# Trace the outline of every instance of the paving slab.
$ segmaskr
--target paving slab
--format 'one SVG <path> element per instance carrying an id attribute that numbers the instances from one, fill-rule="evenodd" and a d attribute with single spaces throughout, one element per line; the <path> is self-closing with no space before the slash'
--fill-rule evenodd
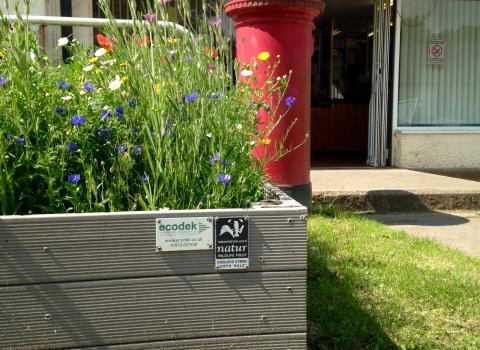
<path id="1" fill-rule="evenodd" d="M 332 204 L 348 210 L 384 212 L 419 211 L 438 210 L 473 210 L 480 209 L 480 182 L 471 180 L 418 171 L 402 169 L 382 169 L 363 168 L 359 169 L 320 169 L 311 171 L 311 177 L 314 202 L 321 204 Z"/>
<path id="2" fill-rule="evenodd" d="M 473 256 L 480 257 L 480 218 L 477 212 L 458 212 L 435 212 L 413 213 L 406 213 L 375 215 L 366 215 L 370 218 L 380 222 L 394 229 L 402 230 L 415 236 L 432 239 L 445 245 L 462 251 Z"/>

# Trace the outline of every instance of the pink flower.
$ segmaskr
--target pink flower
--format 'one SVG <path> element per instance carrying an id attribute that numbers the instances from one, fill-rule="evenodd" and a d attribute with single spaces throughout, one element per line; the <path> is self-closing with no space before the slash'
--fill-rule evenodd
<path id="1" fill-rule="evenodd" d="M 155 18 L 155 14 L 153 13 L 148 13 L 143 15 L 144 19 L 151 23 L 153 22 Z"/>
<path id="2" fill-rule="evenodd" d="M 214 27 L 218 27 L 220 26 L 222 21 L 220 20 L 222 19 L 218 18 L 215 17 L 210 20 L 211 25 Z"/>
<path id="3" fill-rule="evenodd" d="M 159 0 L 159 4 L 160 3 L 164 5 L 171 1 L 172 0 Z"/>
<path id="4" fill-rule="evenodd" d="M 215 72 L 217 68 L 215 64 L 211 64 L 210 66 L 209 64 L 209 71 L 211 72 Z"/>

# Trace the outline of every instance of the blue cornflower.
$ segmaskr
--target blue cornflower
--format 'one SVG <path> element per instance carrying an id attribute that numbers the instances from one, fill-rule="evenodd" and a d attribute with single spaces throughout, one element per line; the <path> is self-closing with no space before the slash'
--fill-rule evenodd
<path id="1" fill-rule="evenodd" d="M 104 120 L 108 119 L 112 117 L 112 113 L 107 110 L 108 109 L 103 109 L 101 113 L 102 119 Z"/>
<path id="2" fill-rule="evenodd" d="M 149 181 L 149 176 L 147 175 L 142 175 L 141 177 L 140 175 L 140 180 L 144 183 Z"/>
<path id="3" fill-rule="evenodd" d="M 8 133 L 4 135 L 4 138 L 7 139 L 12 139 L 14 136 L 12 134 Z"/>
<path id="4" fill-rule="evenodd" d="M 290 96 L 285 99 L 285 105 L 288 107 L 292 107 L 295 103 L 296 102 L 296 98 L 294 97 Z"/>
<path id="5" fill-rule="evenodd" d="M 80 126 L 84 124 L 86 120 L 82 115 L 77 115 L 79 116 L 73 116 L 71 119 L 71 124 L 76 126 Z"/>
<path id="6" fill-rule="evenodd" d="M 214 92 L 216 93 L 212 93 L 209 98 L 214 100 L 219 99 L 223 97 L 222 93 L 218 92 Z"/>
<path id="7" fill-rule="evenodd" d="M 65 107 L 61 106 L 63 107 L 58 107 L 55 109 L 55 113 L 62 114 L 66 111 L 66 107 Z"/>
<path id="8" fill-rule="evenodd" d="M 132 148 L 132 152 L 135 154 L 137 154 L 137 155 L 142 153 L 143 151 L 143 147 L 141 146 L 136 146 Z"/>
<path id="9" fill-rule="evenodd" d="M 61 90 L 65 90 L 69 89 L 70 85 L 69 83 L 63 80 L 56 82 L 56 86 L 60 88 Z"/>
<path id="10" fill-rule="evenodd" d="M 88 92 L 94 92 L 98 89 L 90 82 L 85 82 L 83 85 L 84 89 Z"/>
<path id="11" fill-rule="evenodd" d="M 230 182 L 231 180 L 231 175 L 226 174 L 222 174 L 218 177 L 217 181 L 221 183 L 226 184 Z"/>
<path id="12" fill-rule="evenodd" d="M 122 106 L 118 106 L 115 110 L 115 114 L 120 120 L 123 117 L 124 113 L 124 106 L 120 105 Z"/>
<path id="13" fill-rule="evenodd" d="M 192 62 L 193 58 L 190 56 L 188 56 L 184 58 L 184 62 L 188 63 Z"/>
<path id="14" fill-rule="evenodd" d="M 226 167 L 227 166 L 230 164 L 227 160 L 222 160 L 221 162 L 222 166 Z"/>
<path id="15" fill-rule="evenodd" d="M 23 144 L 25 142 L 25 138 L 23 137 L 15 137 L 15 142 L 17 142 L 19 144 Z"/>
<path id="16" fill-rule="evenodd" d="M 125 153 L 127 150 L 127 146 L 123 144 L 120 146 L 115 146 L 115 150 L 120 153 Z"/>
<path id="17" fill-rule="evenodd" d="M 211 164 L 216 164 L 220 159 L 220 152 L 217 152 L 214 156 L 210 156 L 210 160 Z"/>
<path id="18" fill-rule="evenodd" d="M 71 174 L 69 175 L 68 176 L 68 181 L 72 183 L 73 184 L 78 184 L 80 180 L 81 179 L 80 174 Z"/>
<path id="19" fill-rule="evenodd" d="M 138 133 L 140 130 L 140 128 L 139 127 L 135 127 L 130 130 L 134 133 Z"/>
<path id="20" fill-rule="evenodd" d="M 111 133 L 112 129 L 111 127 L 107 125 L 108 126 L 104 126 L 106 127 L 97 131 L 97 135 L 101 137 L 105 137 L 106 139 L 110 139 L 111 137 Z"/>
<path id="21" fill-rule="evenodd" d="M 66 146 L 66 150 L 71 151 L 69 152 L 74 152 L 74 151 L 78 150 L 78 144 L 74 143 L 70 143 Z"/>
<path id="22" fill-rule="evenodd" d="M 156 131 L 152 131 L 151 134 L 151 136 L 155 137 L 157 134 L 157 132 Z"/>
<path id="23" fill-rule="evenodd" d="M 130 98 L 129 97 L 128 102 L 129 107 L 132 107 L 133 108 L 137 106 L 137 100 L 134 98 Z"/>
<path id="24" fill-rule="evenodd" d="M 195 92 L 185 96 L 184 99 L 185 102 L 193 103 L 194 102 L 198 99 L 199 95 L 199 93 Z"/>
<path id="25" fill-rule="evenodd" d="M 167 122 L 165 126 L 165 130 L 162 132 L 162 136 L 165 137 L 168 135 L 168 132 L 171 127 L 171 125 L 167 120 Z"/>
<path id="26" fill-rule="evenodd" d="M 1 75 L 0 78 L 0 86 L 5 86 L 7 84 L 8 80 L 8 79 L 5 75 Z"/>

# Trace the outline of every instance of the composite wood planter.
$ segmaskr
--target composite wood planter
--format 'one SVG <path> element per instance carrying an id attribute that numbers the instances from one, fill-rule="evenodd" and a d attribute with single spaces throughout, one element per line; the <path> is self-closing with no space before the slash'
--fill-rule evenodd
<path id="1" fill-rule="evenodd" d="M 110 349 L 115 350 L 138 349 L 306 349 L 306 208 L 277 191 L 279 202 L 239 209 L 141 212 L 16 216 L 0 216 L 0 349 Z M 249 265 L 247 271 L 216 271 L 213 249 L 172 252 L 155 251 L 156 219 L 176 217 L 249 217 Z"/>

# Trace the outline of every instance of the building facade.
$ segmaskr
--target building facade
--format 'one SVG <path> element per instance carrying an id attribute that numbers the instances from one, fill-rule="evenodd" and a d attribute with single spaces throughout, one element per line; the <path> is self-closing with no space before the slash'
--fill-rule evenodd
<path id="1" fill-rule="evenodd" d="M 363 165 L 429 169 L 477 169 L 480 164 L 480 0 L 325 0 L 327 13 L 316 21 L 314 53 L 312 59 L 312 82 L 311 145 L 313 166 L 358 166 Z M 35 15 L 90 17 L 100 17 L 96 0 L 31 0 L 31 13 Z M 82 27 L 72 28 L 46 27 L 45 32 L 45 47 L 49 56 L 58 59 L 63 54 L 56 46 L 56 39 L 69 34 L 87 45 L 93 45 L 94 29 Z M 117 18 L 128 18 L 128 0 L 113 0 L 110 8 Z M 224 16 L 222 25 L 228 34 L 233 35 L 231 22 Z M 192 8 L 200 8 L 201 0 L 191 0 Z"/>

